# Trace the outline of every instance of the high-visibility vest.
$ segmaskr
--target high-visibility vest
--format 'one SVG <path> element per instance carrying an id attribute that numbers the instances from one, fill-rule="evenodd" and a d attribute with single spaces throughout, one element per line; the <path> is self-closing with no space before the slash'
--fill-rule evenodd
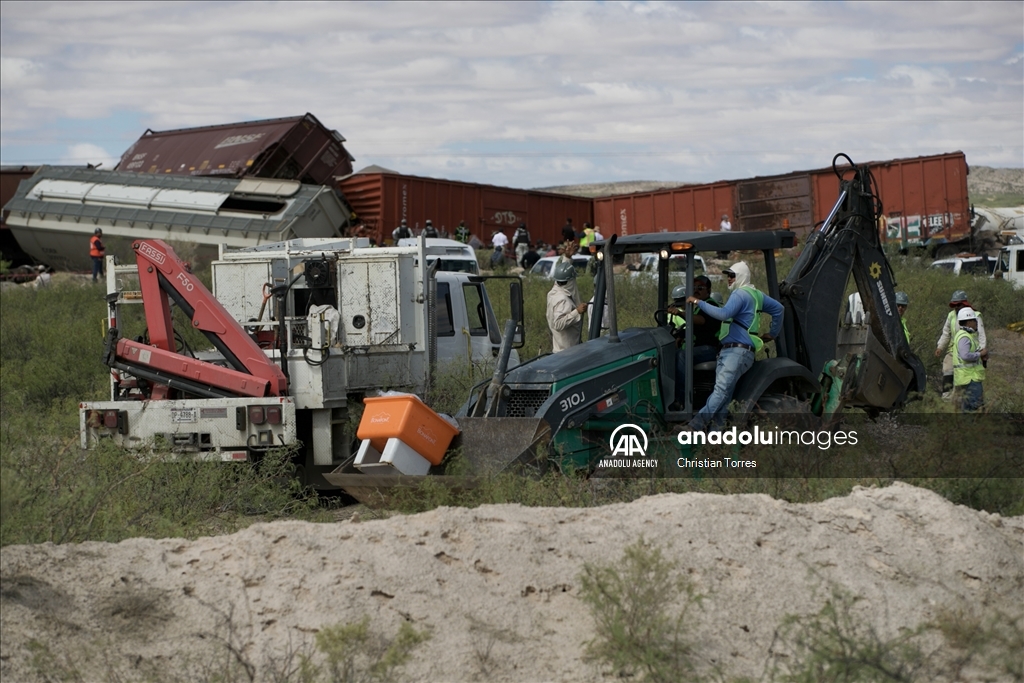
<path id="1" fill-rule="evenodd" d="M 971 352 L 979 351 L 978 334 L 973 332 L 968 332 L 961 328 L 955 333 L 953 341 L 953 356 L 954 386 L 964 386 L 973 381 L 983 382 L 985 378 L 985 369 L 980 359 L 973 361 L 966 361 L 961 359 L 959 353 L 959 340 L 965 337 L 969 339 Z"/>
<path id="2" fill-rule="evenodd" d="M 741 290 L 748 292 L 753 297 L 755 304 L 755 309 L 752 321 L 750 325 L 747 329 L 748 335 L 754 348 L 755 353 L 761 350 L 764 346 L 764 342 L 758 335 L 760 327 L 760 315 L 763 311 L 764 293 L 757 289 L 749 285 L 738 288 L 737 292 Z M 733 320 L 730 319 L 723 322 L 719 335 L 719 339 L 724 339 L 728 334 Z"/>
<path id="3" fill-rule="evenodd" d="M 953 339 L 959 329 L 959 325 L 957 319 L 958 310 L 951 310 L 947 317 L 946 324 L 950 333 L 950 343 L 953 344 Z M 975 313 L 979 321 L 979 326 L 983 325 L 982 312 L 975 310 Z M 951 348 L 949 353 L 952 353 Z"/>
<path id="4" fill-rule="evenodd" d="M 105 251 L 99 236 L 94 234 L 90 239 L 90 257 L 102 257 Z"/>
<path id="5" fill-rule="evenodd" d="M 905 335 L 907 342 L 910 343 L 910 335 L 909 331 L 908 326 L 905 319 L 901 317 L 901 322 Z"/>

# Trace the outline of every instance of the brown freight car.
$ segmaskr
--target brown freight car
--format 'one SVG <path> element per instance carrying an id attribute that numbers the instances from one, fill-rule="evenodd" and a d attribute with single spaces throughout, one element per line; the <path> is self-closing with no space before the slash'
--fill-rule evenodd
<path id="1" fill-rule="evenodd" d="M 592 200 L 587 198 L 448 180 L 405 175 L 377 167 L 370 167 L 358 173 L 339 179 L 338 186 L 356 214 L 355 222 L 363 222 L 378 242 L 390 240 L 392 231 L 404 218 L 414 233 L 418 233 L 429 218 L 437 229 L 453 236 L 460 221 L 464 220 L 472 233 L 487 245 L 494 231 L 501 230 L 509 237 L 520 223 L 526 223 L 532 239 L 553 243 L 560 241 L 562 228 L 570 217 L 577 230 L 581 230 L 584 222 L 592 222 Z"/>
<path id="2" fill-rule="evenodd" d="M 327 129 L 310 113 L 303 116 L 162 131 L 147 130 L 122 156 L 116 170 L 146 173 L 236 177 L 252 176 L 294 180 L 317 185 L 329 185 L 333 177 L 351 173 L 353 159 L 343 145 L 345 138 L 336 131 Z"/>
<path id="3" fill-rule="evenodd" d="M 594 218 L 599 225 L 615 225 L 620 234 L 666 231 L 717 230 L 723 214 L 729 216 L 733 230 L 749 231 L 787 228 L 804 235 L 825 219 L 838 197 L 838 182 L 832 167 L 779 175 L 717 182 L 649 192 L 594 199 Z M 928 244 L 942 250 L 965 248 L 971 236 L 970 211 L 966 180 L 968 169 L 963 152 L 869 163 L 884 210 L 883 238 L 908 246 Z"/>

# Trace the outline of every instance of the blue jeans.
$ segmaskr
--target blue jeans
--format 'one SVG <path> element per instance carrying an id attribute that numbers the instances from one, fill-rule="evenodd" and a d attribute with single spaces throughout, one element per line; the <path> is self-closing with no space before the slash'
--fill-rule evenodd
<path id="1" fill-rule="evenodd" d="M 677 349 L 675 380 L 675 401 L 681 404 L 685 401 L 685 390 L 687 378 L 687 369 L 685 363 L 685 356 L 686 352 L 685 347 Z M 718 347 L 709 345 L 700 345 L 693 348 L 693 362 L 694 366 L 703 363 L 715 360 L 718 353 Z"/>
<path id="2" fill-rule="evenodd" d="M 981 409 L 984 403 L 983 396 L 983 386 L 982 382 L 972 380 L 969 384 L 956 387 L 962 398 L 961 409 L 964 412 L 973 412 Z"/>
<path id="3" fill-rule="evenodd" d="M 732 347 L 721 350 L 718 355 L 715 387 L 705 406 L 699 411 L 689 425 L 695 429 L 703 429 L 712 424 L 716 428 L 724 425 L 729 403 L 731 402 L 736 385 L 744 373 L 752 367 L 755 356 L 753 351 L 740 347 Z"/>
<path id="4" fill-rule="evenodd" d="M 92 257 L 93 268 L 92 269 L 92 276 L 93 282 L 97 282 L 99 277 L 102 277 L 104 274 L 104 268 L 103 257 Z"/>

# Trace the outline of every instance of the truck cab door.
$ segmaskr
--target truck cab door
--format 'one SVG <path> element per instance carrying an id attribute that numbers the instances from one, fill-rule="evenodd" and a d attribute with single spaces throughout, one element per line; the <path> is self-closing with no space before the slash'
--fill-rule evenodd
<path id="1" fill-rule="evenodd" d="M 435 324 L 437 343 L 437 362 L 444 363 L 469 361 L 475 364 L 494 362 L 501 344 L 501 332 L 484 285 L 484 278 L 453 273 L 439 273 L 436 285 Z M 513 316 L 521 316 L 521 298 L 513 304 Z M 518 355 L 514 348 L 508 366 L 513 367 L 519 363 Z M 521 330 L 517 336 L 521 341 L 522 335 Z"/>

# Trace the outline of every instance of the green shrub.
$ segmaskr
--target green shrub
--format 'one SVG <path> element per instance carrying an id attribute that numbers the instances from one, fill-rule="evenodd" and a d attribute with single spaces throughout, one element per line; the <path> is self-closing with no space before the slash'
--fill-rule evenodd
<path id="1" fill-rule="evenodd" d="M 786 617 L 779 631 L 782 649 L 787 655 L 779 659 L 771 680 L 786 683 L 802 683 L 909 682 L 924 680 L 926 657 L 918 638 L 925 628 L 902 633 L 892 638 L 883 638 L 872 626 L 856 616 L 854 610 L 857 598 L 833 585 L 831 596 L 819 612 L 813 615 Z"/>
<path id="2" fill-rule="evenodd" d="M 659 548 L 641 538 L 638 542 L 626 548 L 622 557 L 615 565 L 596 566 L 586 563 L 579 578 L 581 599 L 589 607 L 595 623 L 595 636 L 587 645 L 588 656 L 612 666 L 617 677 L 640 676 L 640 680 L 651 682 L 693 680 L 695 669 L 694 645 L 686 638 L 688 611 L 701 601 L 692 586 L 664 556 Z"/>
<path id="3" fill-rule="evenodd" d="M 340 624 L 320 630 L 315 637 L 317 649 L 327 658 L 323 668 L 308 660 L 304 664 L 301 675 L 303 681 L 327 680 L 331 683 L 365 683 L 394 681 L 416 647 L 430 638 L 428 630 L 418 631 L 407 622 L 403 621 L 397 634 L 390 639 L 369 630 L 370 618 L 365 616 L 360 622 L 353 624 Z M 327 679 L 321 678 L 326 673 Z"/>
<path id="4" fill-rule="evenodd" d="M 1024 662 L 1020 655 L 1024 646 L 1024 614 L 1009 615 L 999 607 L 985 606 L 981 615 L 974 610 L 940 608 L 936 618 L 886 638 L 856 612 L 858 598 L 840 587 L 832 584 L 829 597 L 819 612 L 804 616 L 788 615 L 777 632 L 778 645 L 774 647 L 775 661 L 769 672 L 771 681 L 782 683 L 911 683 L 919 681 L 1002 680 L 1024 681 Z"/>

